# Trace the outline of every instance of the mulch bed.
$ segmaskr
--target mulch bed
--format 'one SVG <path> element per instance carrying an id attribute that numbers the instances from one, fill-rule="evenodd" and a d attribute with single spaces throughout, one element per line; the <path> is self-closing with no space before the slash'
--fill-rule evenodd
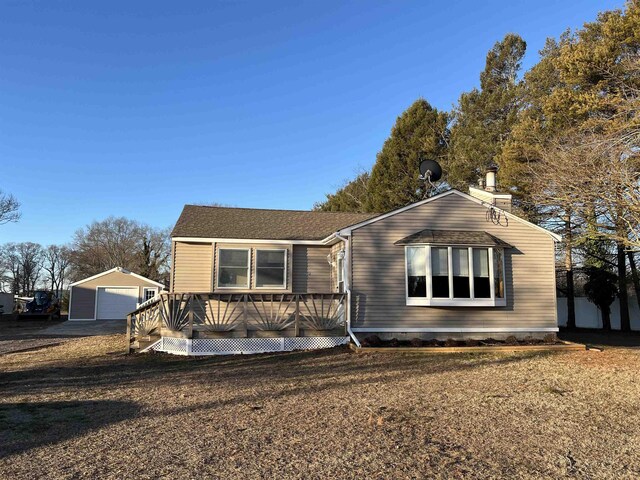
<path id="1" fill-rule="evenodd" d="M 549 335 L 541 339 L 530 337 L 522 339 L 518 339 L 514 336 L 501 340 L 490 338 L 479 340 L 475 339 L 463 340 L 452 339 L 442 340 L 424 340 L 419 338 L 415 338 L 408 340 L 399 340 L 395 338 L 388 340 L 382 340 L 376 335 L 372 335 L 363 339 L 361 342 L 362 347 L 385 348 L 429 348 L 444 347 L 448 348 L 459 347 L 480 347 L 485 346 L 489 347 L 512 346 L 566 345 L 566 342 L 557 339 L 555 335 Z"/>

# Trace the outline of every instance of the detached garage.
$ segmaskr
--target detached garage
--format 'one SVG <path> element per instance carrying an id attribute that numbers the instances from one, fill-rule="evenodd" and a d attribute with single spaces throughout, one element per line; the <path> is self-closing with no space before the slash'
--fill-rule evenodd
<path id="1" fill-rule="evenodd" d="M 164 285 L 121 268 L 117 267 L 77 282 L 70 285 L 69 320 L 115 320 L 126 319 L 127 314 L 136 309 L 138 304 L 152 298 L 163 289 Z"/>

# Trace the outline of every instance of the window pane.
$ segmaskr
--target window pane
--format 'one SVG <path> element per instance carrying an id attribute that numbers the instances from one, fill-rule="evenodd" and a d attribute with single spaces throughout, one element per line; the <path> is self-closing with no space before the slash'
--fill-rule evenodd
<path id="1" fill-rule="evenodd" d="M 483 249 L 473 248 L 473 259 L 474 277 L 488 277 L 489 275 L 488 253 L 488 249 Z"/>
<path id="2" fill-rule="evenodd" d="M 452 257 L 453 271 L 453 290 L 455 298 L 470 298 L 469 269 L 469 253 L 467 248 L 453 248 L 452 251 L 453 259 Z"/>
<path id="3" fill-rule="evenodd" d="M 258 268 L 263 267 L 275 267 L 284 268 L 285 258 L 285 252 L 276 250 L 256 250 L 256 260 Z"/>
<path id="4" fill-rule="evenodd" d="M 256 287 L 275 286 L 282 287 L 284 284 L 284 268 L 258 268 L 256 278 Z"/>
<path id="5" fill-rule="evenodd" d="M 474 285 L 474 290 L 475 298 L 491 298 L 490 285 L 489 270 L 488 249 L 475 249 L 474 247 L 473 252 Z"/>
<path id="6" fill-rule="evenodd" d="M 426 276 L 426 249 L 423 247 L 408 247 L 407 250 L 407 268 L 409 276 Z"/>
<path id="7" fill-rule="evenodd" d="M 504 298 L 504 289 L 503 266 L 503 251 L 500 249 L 494 249 L 493 253 L 494 267 L 494 276 L 495 294 L 496 298 Z"/>
<path id="8" fill-rule="evenodd" d="M 432 271 L 432 275 L 437 276 L 448 276 L 448 248 L 437 248 L 435 247 L 431 249 Z"/>
<path id="9" fill-rule="evenodd" d="M 408 276 L 408 297 L 426 297 L 426 276 Z"/>
<path id="10" fill-rule="evenodd" d="M 449 298 L 448 258 L 448 248 L 440 248 L 432 247 L 431 252 L 432 278 L 432 294 L 433 298 Z"/>
<path id="11" fill-rule="evenodd" d="M 453 276 L 469 276 L 469 263 L 468 248 L 453 248 L 452 250 Z"/>
<path id="12" fill-rule="evenodd" d="M 219 260 L 220 266 L 231 267 L 247 267 L 248 261 L 248 256 L 249 252 L 246 250 L 241 250 L 219 249 Z"/>
<path id="13" fill-rule="evenodd" d="M 238 267 L 227 267 L 219 266 L 219 280 L 218 282 L 219 286 L 228 287 L 235 287 L 248 288 L 248 268 L 245 266 L 244 268 Z"/>
<path id="14" fill-rule="evenodd" d="M 337 265 L 337 269 L 336 274 L 337 272 L 337 278 L 338 282 L 342 282 L 343 281 L 344 267 L 344 262 L 343 258 L 338 258 Z"/>
<path id="15" fill-rule="evenodd" d="M 407 270 L 408 276 L 407 280 L 408 284 L 408 297 L 426 297 L 426 249 L 423 247 L 410 247 L 406 249 L 407 263 Z"/>

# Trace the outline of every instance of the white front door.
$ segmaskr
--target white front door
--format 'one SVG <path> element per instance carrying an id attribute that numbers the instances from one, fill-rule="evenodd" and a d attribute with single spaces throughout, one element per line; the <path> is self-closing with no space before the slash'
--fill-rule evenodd
<path id="1" fill-rule="evenodd" d="M 96 294 L 97 295 L 96 310 L 96 318 L 99 320 L 110 319 L 126 319 L 127 314 L 135 310 L 138 302 L 138 287 L 98 287 Z"/>

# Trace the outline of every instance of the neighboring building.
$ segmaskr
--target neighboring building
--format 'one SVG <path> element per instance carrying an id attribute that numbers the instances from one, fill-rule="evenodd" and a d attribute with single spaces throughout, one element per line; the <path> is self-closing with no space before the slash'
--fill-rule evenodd
<path id="1" fill-rule="evenodd" d="M 9 314 L 13 313 L 14 309 L 14 295 L 11 293 L 0 292 L 0 314 Z"/>
<path id="2" fill-rule="evenodd" d="M 163 284 L 154 281 L 121 268 L 117 267 L 112 269 L 79 281 L 70 285 L 69 320 L 121 320 L 126 319 L 128 313 L 136 309 L 139 304 L 154 297 L 164 288 Z"/>
<path id="3" fill-rule="evenodd" d="M 511 195 L 495 192 L 495 177 L 488 176 L 488 187 L 470 189 L 470 195 L 454 189 L 382 215 L 192 206 L 186 205 L 172 233 L 171 306 L 180 298 L 186 310 L 186 294 L 197 293 L 190 305 L 193 313 L 187 338 L 196 339 L 206 330 L 247 339 L 264 336 L 266 329 L 278 331 L 269 335 L 284 338 L 306 336 L 305 322 L 315 326 L 318 320 L 340 315 L 346 325 L 342 335 L 355 342 L 373 333 L 385 338 L 503 338 L 510 335 L 541 337 L 557 331 L 555 272 L 555 243 L 560 237 L 511 213 Z M 232 321 L 220 314 L 231 309 L 245 313 Z M 228 352 L 248 351 L 238 342 Z M 298 307 L 280 309 L 294 301 Z M 265 317 L 270 319 L 265 329 Z"/>

